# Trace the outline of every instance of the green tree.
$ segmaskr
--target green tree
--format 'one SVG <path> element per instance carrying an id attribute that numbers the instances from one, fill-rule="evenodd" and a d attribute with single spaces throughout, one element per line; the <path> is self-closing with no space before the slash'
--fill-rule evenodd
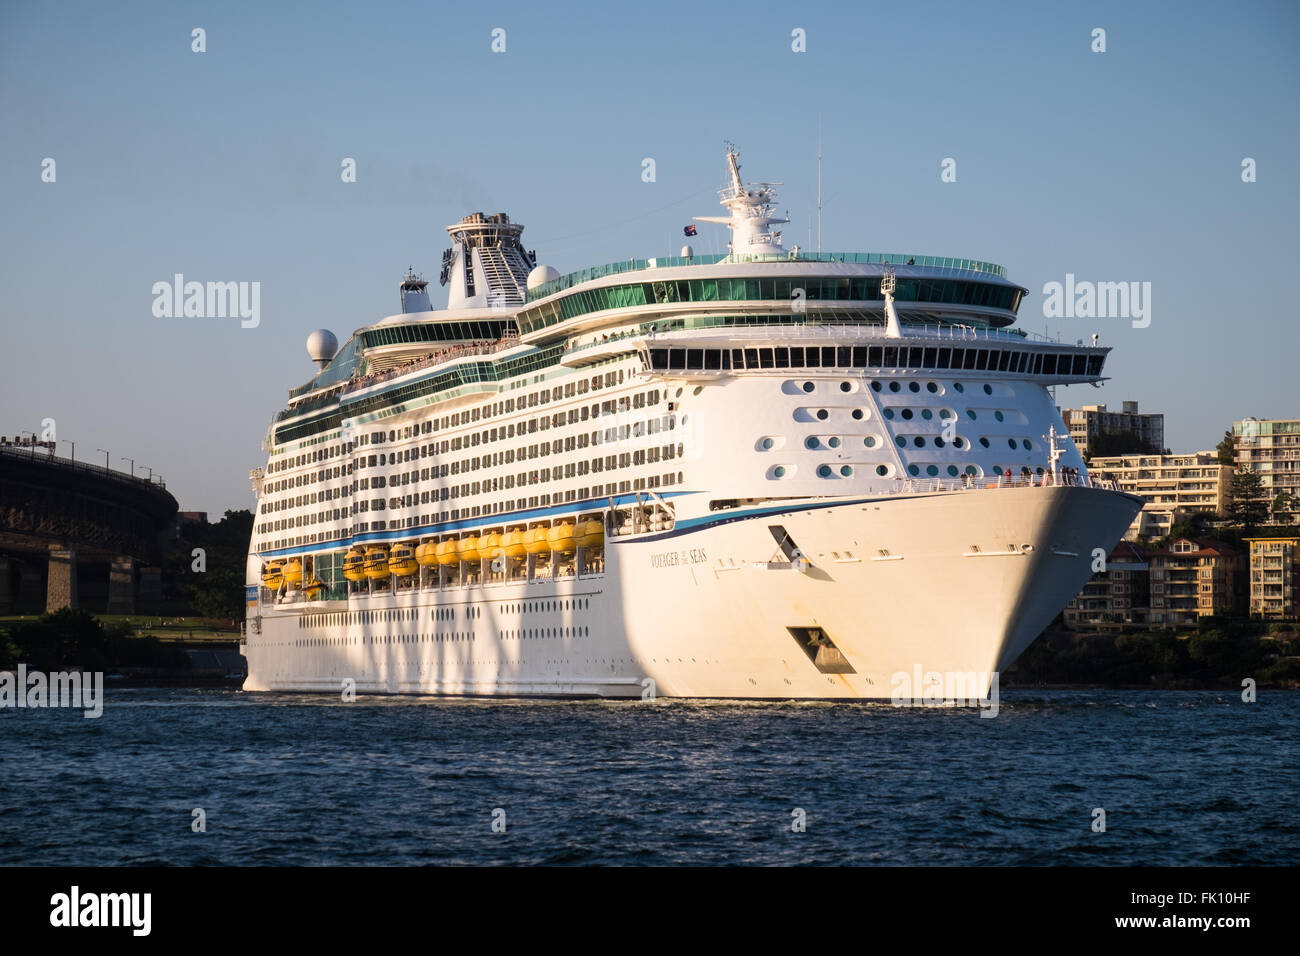
<path id="1" fill-rule="evenodd" d="M 1260 475 L 1247 467 L 1233 473 L 1230 483 L 1230 493 L 1231 501 L 1228 507 L 1226 517 L 1231 525 L 1249 529 L 1268 520 L 1268 507 Z"/>
<path id="2" fill-rule="evenodd" d="M 1300 511 L 1300 501 L 1294 496 L 1287 492 L 1281 492 L 1274 499 L 1271 506 L 1271 510 L 1274 521 L 1282 525 L 1291 524 L 1298 509 Z"/>
<path id="3" fill-rule="evenodd" d="M 1226 430 L 1224 434 L 1224 438 L 1219 442 L 1216 448 L 1219 463 L 1235 466 L 1236 461 L 1235 456 L 1235 442 L 1232 430 Z"/>
<path id="4" fill-rule="evenodd" d="M 169 560 L 179 575 L 179 588 L 197 615 L 213 618 L 236 619 L 243 614 L 246 561 L 253 523 L 253 515 L 249 510 L 231 511 L 227 510 L 221 522 L 186 525 L 183 531 L 183 538 Z M 195 549 L 202 549 L 202 570 L 196 569 Z"/>

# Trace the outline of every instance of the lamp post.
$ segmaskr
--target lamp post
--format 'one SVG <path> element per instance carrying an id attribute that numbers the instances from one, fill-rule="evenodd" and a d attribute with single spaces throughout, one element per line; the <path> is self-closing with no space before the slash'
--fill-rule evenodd
<path id="1" fill-rule="evenodd" d="M 149 473 L 148 480 L 152 482 L 153 471 L 151 467 L 146 465 L 142 465 L 137 467 L 146 469 Z"/>
<path id="2" fill-rule="evenodd" d="M 101 449 L 97 448 L 96 451 L 103 452 L 106 457 L 105 467 L 106 473 L 109 469 L 109 452 L 105 449 Z"/>
<path id="3" fill-rule="evenodd" d="M 71 457 L 71 461 L 75 464 L 75 441 L 65 439 L 60 441 L 70 444 L 72 449 Z"/>
<path id="4" fill-rule="evenodd" d="M 134 459 L 123 456 L 120 460 L 127 461 L 131 464 L 131 469 L 130 474 L 133 478 L 135 469 Z"/>

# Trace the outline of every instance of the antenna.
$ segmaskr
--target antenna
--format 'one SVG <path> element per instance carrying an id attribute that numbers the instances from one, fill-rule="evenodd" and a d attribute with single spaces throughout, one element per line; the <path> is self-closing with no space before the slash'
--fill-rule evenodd
<path id="1" fill-rule="evenodd" d="M 822 251 L 822 150 L 821 116 L 819 113 L 818 124 L 818 182 L 817 225 L 817 250 L 820 255 Z"/>
<path id="2" fill-rule="evenodd" d="M 882 268 L 880 287 L 884 300 L 885 320 L 886 324 L 885 337 L 890 338 L 902 338 L 902 327 L 894 307 L 893 294 L 896 290 L 896 280 L 893 267 L 886 263 Z"/>

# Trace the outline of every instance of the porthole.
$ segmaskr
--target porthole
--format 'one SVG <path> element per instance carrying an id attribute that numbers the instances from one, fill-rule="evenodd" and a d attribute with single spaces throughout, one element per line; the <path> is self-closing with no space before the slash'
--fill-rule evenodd
<path id="1" fill-rule="evenodd" d="M 954 447 L 960 449 L 965 447 L 965 443 L 963 439 L 959 436 L 953 438 L 952 443 Z"/>
<path id="2" fill-rule="evenodd" d="M 820 420 L 824 421 L 828 418 L 829 412 L 825 409 L 819 409 L 816 413 L 816 417 Z"/>
<path id="3" fill-rule="evenodd" d="M 912 464 L 908 466 L 909 474 L 915 476 L 919 475 L 919 468 L 916 464 Z"/>
<path id="4" fill-rule="evenodd" d="M 999 411 L 995 411 L 995 419 L 999 422 L 1004 422 L 1004 415 L 1002 411 L 998 410 Z"/>
<path id="5" fill-rule="evenodd" d="M 819 439 L 814 436 L 810 436 L 805 441 L 806 448 L 811 449 L 815 449 L 819 447 Z"/>
<path id="6" fill-rule="evenodd" d="M 1041 475 L 1044 473 L 1044 469 L 1042 467 L 1038 467 L 1035 472 L 1039 475 Z"/>
<path id="7" fill-rule="evenodd" d="M 1030 440 L 1026 439 L 1022 439 L 1022 445 L 1025 450 L 1031 450 L 1032 446 Z"/>
<path id="8" fill-rule="evenodd" d="M 999 475 L 1003 474 L 1001 466 L 996 465 L 992 468 L 995 475 Z"/>
<path id="9" fill-rule="evenodd" d="M 879 392 L 882 390 L 882 386 L 881 382 L 877 381 L 872 381 L 871 386 L 874 391 Z"/>
<path id="10" fill-rule="evenodd" d="M 1011 449 L 1017 449 L 1017 441 L 1013 438 L 1008 439 L 1008 444 Z"/>
<path id="11" fill-rule="evenodd" d="M 832 472 L 830 465 L 823 464 L 818 467 L 818 476 L 825 478 L 830 477 Z"/>
<path id="12" fill-rule="evenodd" d="M 965 474 L 973 476 L 977 475 L 977 470 L 976 466 L 972 465 L 968 465 L 965 470 Z"/>
<path id="13" fill-rule="evenodd" d="M 868 436 L 864 438 L 864 443 L 865 447 L 872 448 L 876 446 L 876 438 L 873 436 Z"/>
<path id="14" fill-rule="evenodd" d="M 945 446 L 945 442 L 943 438 L 939 437 L 935 437 L 933 440 L 935 447 L 941 448 Z"/>
<path id="15" fill-rule="evenodd" d="M 850 392 L 852 389 L 852 383 L 847 381 L 842 381 L 840 384 L 840 388 L 842 392 Z"/>
<path id="16" fill-rule="evenodd" d="M 923 419 L 927 420 L 931 420 L 933 417 L 933 412 L 929 409 L 922 409 L 922 415 Z"/>
<path id="17" fill-rule="evenodd" d="M 888 466 L 882 464 L 877 466 L 876 471 L 877 475 L 882 476 L 886 476 L 888 473 Z"/>
<path id="18" fill-rule="evenodd" d="M 896 436 L 896 444 L 900 447 L 906 447 L 907 441 L 904 436 Z"/>
<path id="19" fill-rule="evenodd" d="M 959 469 L 954 465 L 950 465 L 947 467 L 947 471 L 950 476 L 955 477 L 959 475 Z"/>
<path id="20" fill-rule="evenodd" d="M 814 383 L 810 382 L 804 382 L 802 388 L 807 393 L 811 393 L 815 389 Z"/>
<path id="21" fill-rule="evenodd" d="M 925 443 L 924 437 L 920 436 L 916 436 L 913 440 L 915 447 L 919 448 L 924 447 Z"/>
<path id="22" fill-rule="evenodd" d="M 992 395 L 992 387 L 988 384 L 984 384 L 983 389 L 986 395 Z"/>
<path id="23" fill-rule="evenodd" d="M 954 382 L 954 389 L 960 393 L 964 391 L 964 387 L 962 383 L 958 382 Z"/>
<path id="24" fill-rule="evenodd" d="M 901 387 L 900 383 L 897 381 L 891 381 L 889 384 L 890 391 L 896 393 L 900 391 Z"/>
<path id="25" fill-rule="evenodd" d="M 773 446 L 773 440 L 770 438 L 764 438 L 761 443 L 761 447 L 765 450 L 770 450 Z"/>
<path id="26" fill-rule="evenodd" d="M 938 393 L 938 387 L 937 383 L 933 382 L 928 382 L 926 388 L 931 393 Z"/>
<path id="27" fill-rule="evenodd" d="M 929 465 L 926 470 L 928 475 L 932 477 L 937 476 L 938 472 L 938 467 L 935 465 Z"/>
<path id="28" fill-rule="evenodd" d="M 982 447 L 986 448 L 990 448 L 990 443 L 988 438 L 982 436 L 979 440 Z"/>
<path id="29" fill-rule="evenodd" d="M 841 443 L 840 439 L 837 437 L 831 437 L 828 441 L 829 447 L 835 448 L 839 447 Z"/>
<path id="30" fill-rule="evenodd" d="M 698 396 L 703 392 L 704 388 L 703 386 L 696 386 L 693 390 L 692 394 Z"/>
<path id="31" fill-rule="evenodd" d="M 775 478 L 780 478 L 784 477 L 786 473 L 786 469 L 782 466 L 776 466 L 773 470 L 773 474 Z"/>
<path id="32" fill-rule="evenodd" d="M 950 409 L 944 408 L 939 410 L 939 415 L 940 419 L 945 420 L 953 417 L 953 413 Z"/>
<path id="33" fill-rule="evenodd" d="M 852 475 L 853 471 L 851 466 L 845 465 L 840 468 L 840 474 L 844 477 L 848 477 Z"/>
<path id="34" fill-rule="evenodd" d="M 914 416 L 913 411 L 909 408 L 904 408 L 901 412 L 903 419 L 908 420 L 912 420 Z"/>
<path id="35" fill-rule="evenodd" d="M 972 420 L 976 420 L 977 416 L 975 411 L 971 409 L 967 409 L 967 414 L 968 418 Z"/>
<path id="36" fill-rule="evenodd" d="M 883 416 L 888 420 L 894 420 L 894 411 L 891 407 L 886 407 L 883 411 Z"/>
<path id="37" fill-rule="evenodd" d="M 864 416 L 863 410 L 859 408 L 852 409 L 852 418 L 855 420 L 862 420 Z"/>
<path id="38" fill-rule="evenodd" d="M 920 391 L 920 384 L 914 381 L 909 383 L 909 390 L 915 393 Z"/>

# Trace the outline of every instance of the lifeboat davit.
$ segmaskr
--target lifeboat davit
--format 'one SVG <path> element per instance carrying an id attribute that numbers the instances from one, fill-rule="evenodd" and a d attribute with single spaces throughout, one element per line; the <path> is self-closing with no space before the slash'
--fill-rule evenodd
<path id="1" fill-rule="evenodd" d="M 343 574 L 348 581 L 357 582 L 365 579 L 364 565 L 366 556 L 360 551 L 349 551 L 343 560 Z"/>
<path id="2" fill-rule="evenodd" d="M 524 544 L 527 553 L 533 555 L 542 555 L 549 554 L 551 549 L 548 537 L 550 529 L 540 526 L 527 531 L 524 535 Z"/>
<path id="3" fill-rule="evenodd" d="M 503 536 L 502 543 L 502 547 L 506 556 L 513 558 L 523 557 L 527 552 L 525 544 L 525 533 L 520 530 L 514 530 L 509 532 Z"/>
<path id="4" fill-rule="evenodd" d="M 388 559 L 388 573 L 401 577 L 408 577 L 414 575 L 419 570 L 415 555 L 415 551 L 409 544 L 400 543 L 393 546 Z"/>
<path id="5" fill-rule="evenodd" d="M 567 553 L 575 550 L 575 524 L 571 522 L 563 522 L 552 527 L 549 532 L 548 539 L 552 550 L 561 553 Z"/>
<path id="6" fill-rule="evenodd" d="M 328 590 L 325 584 L 319 578 L 313 578 L 304 584 L 303 591 L 309 600 L 316 600 L 324 597 Z"/>
<path id="7" fill-rule="evenodd" d="M 366 552 L 363 568 L 365 576 L 373 580 L 381 580 L 389 576 L 387 551 L 382 547 L 370 547 Z"/>
<path id="8" fill-rule="evenodd" d="M 604 540 L 604 532 L 603 523 L 598 520 L 588 520 L 578 524 L 576 545 L 585 549 L 601 546 Z"/>

